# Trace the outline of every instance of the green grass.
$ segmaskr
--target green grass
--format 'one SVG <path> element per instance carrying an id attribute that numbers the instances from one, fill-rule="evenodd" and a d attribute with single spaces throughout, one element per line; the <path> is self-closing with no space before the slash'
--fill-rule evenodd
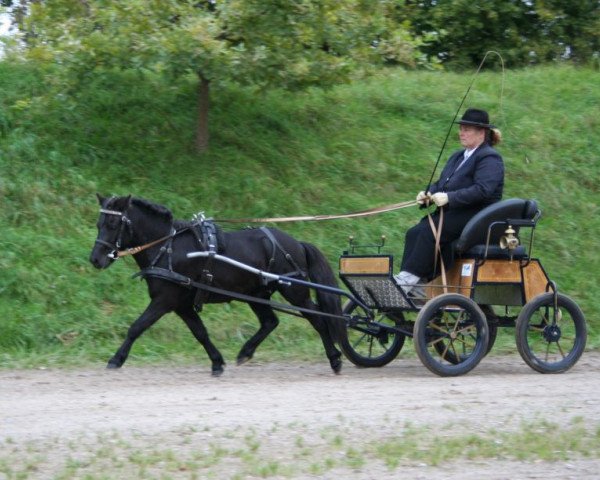
<path id="1" fill-rule="evenodd" d="M 100 273 L 92 268 L 87 259 L 96 235 L 97 204 L 94 194 L 133 194 L 168 206 L 178 218 L 188 219 L 199 210 L 215 217 L 234 217 L 340 213 L 411 199 L 426 185 L 453 115 L 472 75 L 386 70 L 368 80 L 327 90 L 313 89 L 304 92 L 262 91 L 220 84 L 213 87 L 210 152 L 200 157 L 192 151 L 196 100 L 194 79 L 169 80 L 130 73 L 101 72 L 76 95 L 63 95 L 34 67 L 0 62 L 0 240 L 0 365 L 7 367 L 64 366 L 104 362 L 114 352 L 130 324 L 147 304 L 145 285 L 129 278 L 136 269 L 129 258 Z M 587 317 L 591 348 L 599 348 L 599 304 L 595 274 L 600 268 L 596 247 L 600 224 L 597 199 L 600 168 L 597 71 L 559 66 L 508 71 L 501 111 L 499 106 L 500 74 L 484 73 L 477 80 L 465 105 L 487 108 L 506 138 L 500 148 L 507 166 L 505 197 L 534 197 L 545 214 L 536 232 L 534 252 L 561 290 L 577 300 Z M 383 234 L 388 238 L 387 251 L 401 255 L 404 231 L 421 216 L 415 208 L 360 219 L 286 224 L 281 227 L 300 239 L 311 241 L 326 254 L 334 269 L 351 233 L 361 242 L 373 242 Z M 169 316 L 153 327 L 134 347 L 129 362 L 202 362 L 209 366 L 204 353 L 177 317 Z M 203 315 L 212 338 L 230 362 L 257 324 L 246 305 L 206 306 Z M 257 359 L 290 358 L 325 359 L 315 332 L 302 320 L 286 316 L 280 326 L 258 351 Z M 452 134 L 444 159 L 458 144 Z"/>

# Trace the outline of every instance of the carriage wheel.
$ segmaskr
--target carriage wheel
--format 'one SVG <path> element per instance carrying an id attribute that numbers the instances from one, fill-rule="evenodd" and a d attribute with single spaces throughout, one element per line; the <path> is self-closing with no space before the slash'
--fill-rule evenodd
<path id="1" fill-rule="evenodd" d="M 400 326 L 403 321 L 402 312 L 378 312 L 375 322 L 367 320 L 357 320 L 356 324 L 347 327 L 347 336 L 339 343 L 344 354 L 354 365 L 362 367 L 382 367 L 395 359 L 403 347 L 406 335 L 383 328 L 377 324 L 389 325 L 391 327 Z M 351 315 L 360 307 L 350 300 L 344 307 L 343 313 Z"/>
<path id="2" fill-rule="evenodd" d="M 477 304 L 469 298 L 459 294 L 450 293 L 437 296 L 425 304 L 419 313 L 415 322 L 414 335 L 414 343 L 417 354 L 425 366 L 434 373 L 441 376 L 456 376 L 464 374 L 473 369 L 487 353 L 488 337 L 488 327 L 485 315 Z"/>
<path id="3" fill-rule="evenodd" d="M 517 318 L 515 335 L 518 351 L 526 363 L 533 369 L 541 373 L 558 373 L 566 371 L 576 363 L 582 354 L 586 345 L 587 331 L 585 320 L 583 313 L 576 303 L 570 298 L 562 294 L 558 294 L 555 305 L 554 293 L 550 292 L 537 296 L 525 305 Z"/>

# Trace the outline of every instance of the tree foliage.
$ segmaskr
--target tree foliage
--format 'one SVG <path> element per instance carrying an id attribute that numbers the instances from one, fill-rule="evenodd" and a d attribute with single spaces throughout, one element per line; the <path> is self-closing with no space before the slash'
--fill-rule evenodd
<path id="1" fill-rule="evenodd" d="M 421 54 L 414 48 L 416 44 L 402 26 L 395 24 L 388 16 L 394 5 L 392 1 L 372 2 L 365 0 L 230 0 L 226 1 L 204 0 L 55 0 L 51 2 L 30 1 L 25 13 L 22 8 L 15 10 L 27 48 L 26 53 L 29 58 L 61 64 L 78 82 L 102 68 L 136 69 L 143 71 L 153 71 L 175 76 L 195 73 L 200 79 L 200 95 L 208 96 L 208 87 L 227 80 L 264 87 L 273 85 L 286 88 L 300 88 L 312 85 L 328 85 L 348 80 L 353 74 L 364 73 L 373 65 L 385 62 L 414 65 Z M 207 108 L 207 99 L 201 100 L 201 108 Z M 207 122 L 200 111 L 200 124 Z"/>
<path id="2" fill-rule="evenodd" d="M 407 0 L 398 5 L 396 20 L 407 22 L 413 35 L 426 37 L 429 41 L 421 48 L 427 55 L 455 67 L 464 67 L 479 63 L 487 50 L 499 50 L 511 66 L 518 66 L 567 59 L 581 63 L 589 61 L 600 56 L 600 2 L 596 0 L 423 0 L 415 1 Z"/>
<path id="3" fill-rule="evenodd" d="M 29 1 L 26 14 L 15 12 L 27 45 L 26 55 L 39 60 L 50 59 L 81 73 L 104 67 L 148 69 L 178 75 L 190 72 L 198 73 L 212 81 L 236 81 L 253 84 L 298 87 L 315 84 L 337 83 L 347 79 L 351 74 L 383 61 L 393 61 L 406 65 L 416 65 L 420 54 L 413 48 L 416 44 L 403 27 L 392 22 L 388 16 L 393 7 L 393 1 L 372 2 L 361 0 L 299 0 L 295 1 L 267 0 L 192 1 L 188 0 L 56 0 L 51 2 Z"/>

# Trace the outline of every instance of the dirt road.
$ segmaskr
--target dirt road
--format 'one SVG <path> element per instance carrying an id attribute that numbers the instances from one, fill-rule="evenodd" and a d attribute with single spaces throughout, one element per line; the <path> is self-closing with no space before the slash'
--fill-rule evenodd
<path id="1" fill-rule="evenodd" d="M 342 375 L 334 376 L 325 364 L 264 364 L 253 362 L 240 367 L 228 366 L 222 378 L 211 378 L 207 367 L 140 368 L 130 363 L 117 372 L 103 369 L 0 371 L 0 478 L 354 478 L 459 478 L 463 479 L 568 478 L 598 478 L 600 467 L 597 451 L 589 457 L 564 452 L 566 445 L 552 445 L 555 456 L 518 460 L 519 456 L 466 456 L 462 453 L 441 462 L 425 460 L 417 454 L 426 447 L 399 443 L 403 439 L 443 439 L 498 436 L 500 443 L 507 441 L 506 433 L 522 434 L 525 424 L 546 425 L 557 431 L 579 425 L 600 432 L 600 354 L 587 352 L 572 370 L 562 375 L 542 375 L 533 371 L 516 355 L 487 357 L 470 375 L 454 378 L 437 378 L 415 359 L 399 359 L 382 369 L 359 369 L 346 362 Z"/>

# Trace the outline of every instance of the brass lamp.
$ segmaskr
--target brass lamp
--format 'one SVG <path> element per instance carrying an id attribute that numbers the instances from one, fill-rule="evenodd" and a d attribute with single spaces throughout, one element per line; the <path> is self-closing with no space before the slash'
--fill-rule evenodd
<path id="1" fill-rule="evenodd" d="M 506 230 L 505 229 L 505 233 L 500 239 L 499 244 L 502 249 L 507 249 L 511 251 L 519 246 L 519 239 L 514 235 L 516 232 L 510 224 Z"/>

